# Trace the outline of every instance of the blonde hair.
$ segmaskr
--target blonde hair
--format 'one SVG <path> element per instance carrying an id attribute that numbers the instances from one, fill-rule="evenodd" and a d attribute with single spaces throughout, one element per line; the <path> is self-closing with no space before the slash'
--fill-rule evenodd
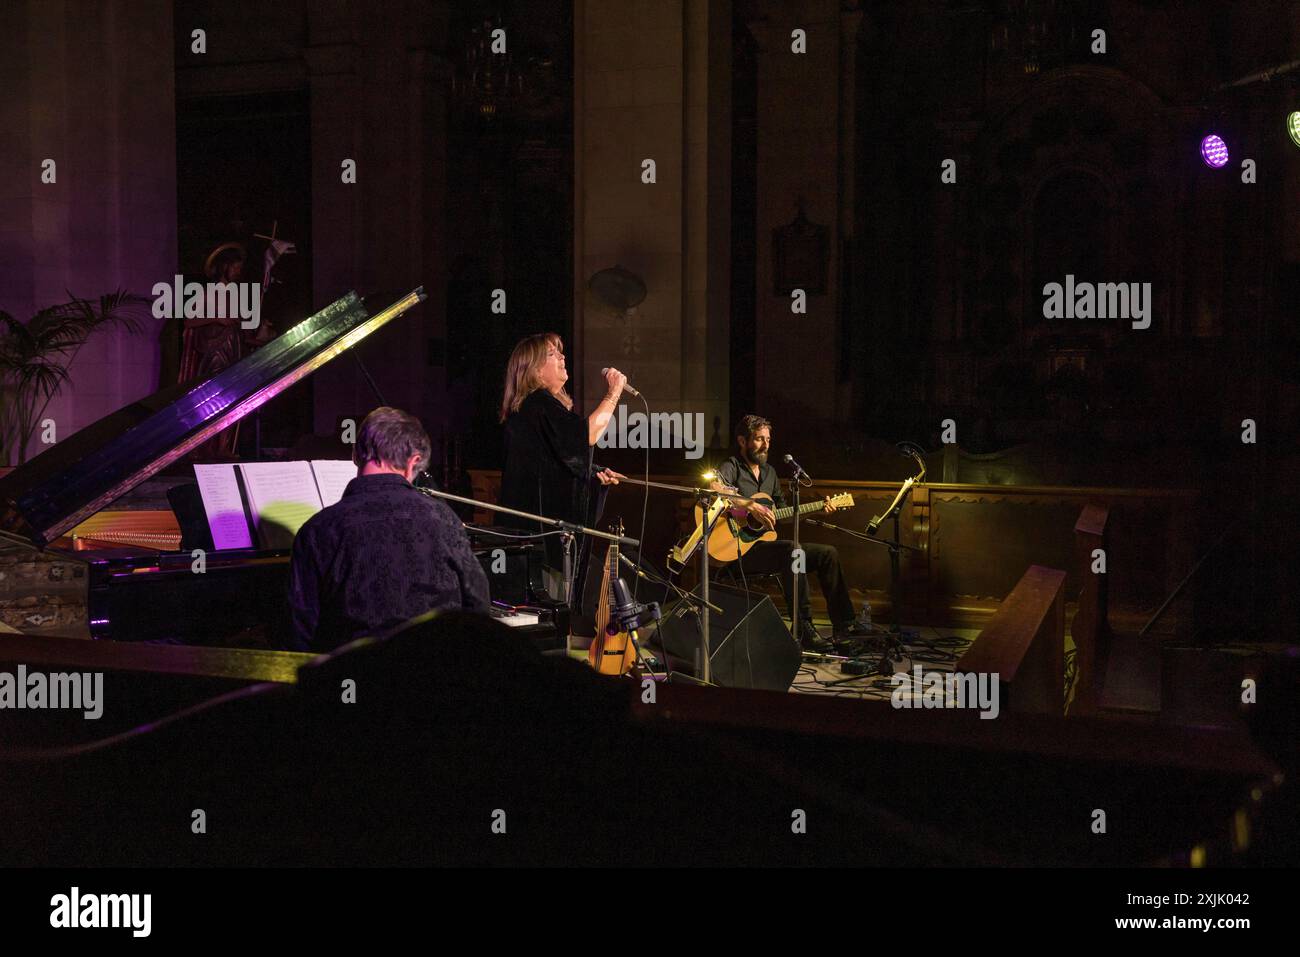
<path id="1" fill-rule="evenodd" d="M 549 348 L 553 346 L 562 354 L 564 345 L 559 335 L 553 332 L 538 334 L 524 338 L 514 348 L 507 365 L 499 422 L 504 422 L 510 414 L 518 411 L 523 401 L 536 390 L 542 387 L 540 368 L 547 358 Z M 556 398 L 570 411 L 573 406 L 572 400 L 562 388 Z"/>

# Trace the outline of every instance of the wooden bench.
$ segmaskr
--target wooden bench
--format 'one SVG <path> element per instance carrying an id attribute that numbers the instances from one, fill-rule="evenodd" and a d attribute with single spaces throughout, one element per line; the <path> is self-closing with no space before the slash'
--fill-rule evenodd
<path id="1" fill-rule="evenodd" d="M 1074 528 L 1076 564 L 1081 585 L 1078 600 L 1078 608 L 1072 623 L 1071 634 L 1076 649 L 1074 699 L 1069 712 L 1076 715 L 1096 713 L 1101 680 L 1109 657 L 1111 634 L 1108 622 L 1109 567 L 1106 573 L 1093 573 L 1094 552 L 1099 549 L 1109 557 L 1108 546 L 1109 507 L 1098 504 L 1089 504 L 1083 508 Z"/>
<path id="2" fill-rule="evenodd" d="M 1066 572 L 1033 564 L 1000 605 L 978 637 L 957 663 L 954 670 L 958 673 L 997 674 L 1001 710 L 1064 715 L 1064 588 Z"/>

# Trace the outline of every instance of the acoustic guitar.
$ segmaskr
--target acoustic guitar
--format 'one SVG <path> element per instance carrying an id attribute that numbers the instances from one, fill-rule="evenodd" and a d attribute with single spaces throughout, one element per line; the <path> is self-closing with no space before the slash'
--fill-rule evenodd
<path id="1" fill-rule="evenodd" d="M 720 563 L 727 563 L 743 556 L 759 541 L 775 541 L 778 536 L 775 528 L 767 528 L 744 506 L 727 507 L 725 499 L 716 499 L 710 505 L 710 513 L 715 519 L 707 544 L 710 559 Z M 828 501 L 835 508 L 853 507 L 855 503 L 850 492 L 799 505 L 799 515 L 825 510 Z M 702 535 L 704 510 L 700 504 L 695 506 L 696 531 L 688 541 L 692 548 L 682 547 L 681 554 L 689 555 Z M 790 506 L 774 510 L 777 523 L 794 517 L 795 508 Z M 762 492 L 752 495 L 753 501 L 771 507 L 772 497 Z"/>
<path id="2" fill-rule="evenodd" d="M 619 574 L 619 545 L 617 541 L 610 541 L 601 580 L 601 586 L 595 614 L 596 635 L 588 650 L 588 663 L 597 673 L 607 675 L 623 675 L 629 673 L 636 661 L 636 650 L 629 634 L 611 619 L 611 612 L 615 602 L 613 585 Z M 620 521 L 617 526 L 611 526 L 610 531 L 622 537 L 623 527 Z"/>

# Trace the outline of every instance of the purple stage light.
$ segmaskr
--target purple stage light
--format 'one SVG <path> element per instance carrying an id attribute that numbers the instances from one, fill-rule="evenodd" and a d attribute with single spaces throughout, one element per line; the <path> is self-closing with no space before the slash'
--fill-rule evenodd
<path id="1" fill-rule="evenodd" d="M 1201 142 L 1201 155 L 1206 164 L 1214 168 L 1221 168 L 1229 162 L 1229 153 L 1226 144 L 1222 138 L 1215 134 L 1209 134 Z"/>

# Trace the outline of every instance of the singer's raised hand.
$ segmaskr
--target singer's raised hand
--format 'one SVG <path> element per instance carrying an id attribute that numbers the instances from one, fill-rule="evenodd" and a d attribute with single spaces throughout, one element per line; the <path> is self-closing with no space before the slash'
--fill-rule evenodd
<path id="1" fill-rule="evenodd" d="M 616 396 L 620 394 L 626 386 L 628 377 L 615 368 L 612 367 L 605 370 L 605 378 L 607 382 L 608 393 Z"/>

